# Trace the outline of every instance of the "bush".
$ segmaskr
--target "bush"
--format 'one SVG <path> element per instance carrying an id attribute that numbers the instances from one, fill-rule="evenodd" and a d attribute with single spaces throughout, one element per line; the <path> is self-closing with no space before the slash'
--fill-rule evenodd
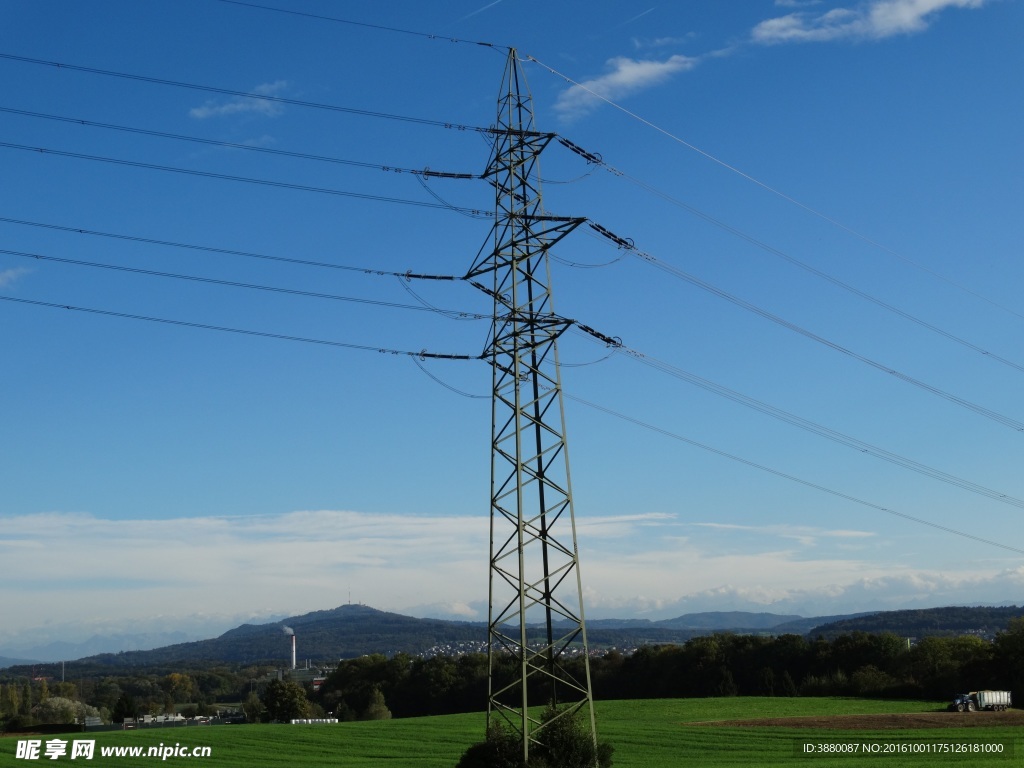
<path id="1" fill-rule="evenodd" d="M 494 723 L 489 729 L 486 740 L 470 746 L 462 756 L 455 768 L 522 768 L 522 744 L 518 736 L 510 732 L 501 726 Z"/>
<path id="2" fill-rule="evenodd" d="M 540 735 L 541 743 L 531 747 L 530 756 L 525 768 L 593 768 L 611 768 L 614 749 L 610 744 L 600 742 L 595 746 L 588 724 L 581 721 L 578 711 L 551 707 L 543 714 Z M 524 768 L 522 756 L 522 741 L 518 733 L 514 733 L 502 726 L 495 724 L 489 730 L 486 741 L 472 745 L 463 755 L 455 768 Z"/>
<path id="3" fill-rule="evenodd" d="M 67 724 L 82 720 L 86 717 L 99 717 L 100 713 L 97 709 L 80 702 L 62 697 L 52 696 L 33 707 L 32 715 L 37 723 L 48 724 Z"/>

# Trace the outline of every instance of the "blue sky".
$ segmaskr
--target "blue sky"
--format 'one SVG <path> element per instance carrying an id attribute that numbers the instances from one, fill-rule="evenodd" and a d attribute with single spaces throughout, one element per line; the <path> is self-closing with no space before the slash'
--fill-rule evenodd
<path id="1" fill-rule="evenodd" d="M 0 290 L 3 427 L 0 433 L 0 609 L 0 648 L 127 627 L 215 632 L 244 620 L 295 614 L 355 601 L 421 616 L 486 617 L 490 373 L 483 361 L 423 361 L 374 349 L 479 355 L 487 341 L 489 300 L 463 282 L 411 283 L 372 271 L 462 275 L 488 240 L 489 221 L 451 209 L 492 210 L 493 190 L 480 180 L 429 179 L 394 168 L 481 173 L 490 150 L 477 130 L 493 123 L 506 45 L 522 57 L 539 125 L 604 158 L 596 167 L 554 142 L 540 160 L 547 211 L 588 218 L 636 244 L 631 253 L 582 227 L 560 243 L 551 267 L 556 308 L 645 356 L 611 352 L 581 335 L 565 335 L 561 353 L 587 615 L 668 617 L 695 610 L 765 610 L 806 615 L 947 604 L 1020 603 L 1024 572 L 1021 375 L 1024 161 L 1021 147 L 1024 6 L 1017 0 L 928 0 L 611 2 L 279 3 L 300 15 L 216 0 L 8 1 L 0 5 L 0 65 L 3 77 Z M 172 325 L 46 304 L 365 346 L 372 351 Z M 71 260 L 288 289 L 296 295 L 67 263 Z M 734 392 L 813 425 L 810 432 L 709 390 Z M 430 121 L 395 120 L 298 105 L 299 101 Z M 272 101 L 172 85 L 172 81 L 282 98 Z M 247 150 L 243 146 L 341 159 L 344 163 Z"/>

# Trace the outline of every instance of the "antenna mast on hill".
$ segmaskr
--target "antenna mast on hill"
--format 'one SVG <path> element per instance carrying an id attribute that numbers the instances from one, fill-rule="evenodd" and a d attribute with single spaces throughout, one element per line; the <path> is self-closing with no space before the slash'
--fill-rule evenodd
<path id="1" fill-rule="evenodd" d="M 564 409 L 556 340 L 572 323 L 553 312 L 548 249 L 586 220 L 548 215 L 543 209 L 537 165 L 539 155 L 556 135 L 535 131 L 532 102 L 515 48 L 510 50 L 502 82 L 492 155 L 485 175 L 497 190 L 492 252 L 481 255 L 466 277 L 494 298 L 493 324 L 486 354 L 493 367 L 490 566 L 489 577 L 489 689 L 488 726 L 501 721 L 522 736 L 524 761 L 532 747 L 544 743 L 546 724 L 541 721 L 536 705 L 558 704 L 563 717 L 582 713 L 596 742 L 596 735 L 564 417 Z M 579 653 L 575 676 L 565 667 L 571 653 Z M 489 274 L 492 282 L 488 288 L 478 281 Z"/>

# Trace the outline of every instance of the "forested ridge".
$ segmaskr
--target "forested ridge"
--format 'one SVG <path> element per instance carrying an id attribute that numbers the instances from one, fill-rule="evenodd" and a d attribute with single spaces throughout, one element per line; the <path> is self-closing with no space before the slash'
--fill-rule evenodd
<path id="1" fill-rule="evenodd" d="M 644 646 L 629 655 L 613 650 L 591 657 L 593 691 L 596 699 L 625 699 L 739 696 L 843 696 L 934 699 L 939 706 L 957 693 L 988 688 L 1024 691 L 1024 618 L 1015 618 L 991 640 L 972 635 L 922 638 L 912 643 L 897 634 L 855 632 L 830 639 L 789 634 L 774 637 L 721 633 L 693 638 L 682 644 Z M 315 692 L 309 684 L 275 679 L 270 667 L 216 667 L 201 669 L 184 667 L 168 674 L 132 674 L 72 677 L 63 682 L 8 674 L 0 679 L 0 717 L 5 723 L 22 724 L 47 716 L 67 716 L 78 704 L 94 708 L 103 719 L 175 712 L 202 714 L 229 704 L 242 707 L 250 720 L 329 715 L 343 719 L 368 719 L 479 711 L 487 701 L 488 662 L 484 654 L 441 655 L 425 658 L 401 653 L 390 656 L 373 654 L 341 662 Z M 497 683 L 517 672 L 512 658 L 496 658 Z M 585 672 L 581 655 L 566 661 L 571 672 L 581 680 Z"/>
<path id="2" fill-rule="evenodd" d="M 1017 618 L 991 641 L 972 635 L 924 638 L 912 644 L 898 634 L 857 632 L 830 640 L 792 635 L 765 637 L 724 633 L 693 638 L 682 645 L 645 646 L 628 655 L 613 650 L 591 659 L 591 675 L 595 699 L 627 699 L 732 696 L 846 696 L 931 699 L 944 703 L 956 693 L 987 688 L 1024 691 L 1024 619 Z M 379 691 L 395 717 L 475 711 L 487 697 L 487 657 L 474 655 L 425 659 L 371 656 L 343 663 L 321 688 L 320 705 L 347 714 L 359 712 L 371 691 Z M 581 657 L 568 662 L 578 680 L 584 675 Z M 513 675 L 514 668 L 502 669 L 504 675 Z"/>
<path id="3" fill-rule="evenodd" d="M 90 656 L 68 663 L 79 674 L 103 674 L 105 670 L 171 672 L 183 666 L 202 668 L 219 665 L 285 664 L 291 657 L 291 639 L 282 629 L 288 625 L 298 636 L 298 657 L 322 664 L 375 653 L 417 655 L 450 651 L 461 643 L 461 650 L 482 646 L 487 636 L 485 623 L 414 618 L 361 605 L 346 605 L 333 609 L 313 612 L 268 624 L 244 624 L 211 639 L 176 644 L 150 650 L 127 651 Z M 1024 607 L 949 607 L 810 618 L 740 612 L 695 613 L 656 622 L 642 619 L 596 620 L 587 625 L 591 649 L 630 649 L 645 645 L 683 643 L 695 637 L 723 631 L 764 635 L 795 634 L 830 638 L 857 631 L 878 632 L 888 631 L 905 637 L 948 636 L 973 633 L 988 637 L 1005 628 L 1010 619 L 1024 615 Z M 11 668 L 14 673 L 24 674 L 27 666 Z M 52 669 L 52 665 L 31 665 L 39 669 Z"/>
<path id="4" fill-rule="evenodd" d="M 1006 607 L 950 607 L 880 612 L 854 618 L 846 618 L 817 626 L 811 633 L 816 636 L 833 637 L 853 631 L 876 632 L 891 632 L 910 637 L 936 636 L 950 636 L 968 633 L 983 635 L 993 635 L 998 631 L 1006 628 L 1010 620 L 1024 615 L 1024 608 L 1010 606 Z"/>

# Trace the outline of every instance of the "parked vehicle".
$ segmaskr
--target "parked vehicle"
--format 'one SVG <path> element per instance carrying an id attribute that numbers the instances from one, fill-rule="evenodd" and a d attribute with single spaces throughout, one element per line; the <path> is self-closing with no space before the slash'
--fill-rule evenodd
<path id="1" fill-rule="evenodd" d="M 1005 710 L 1012 705 L 1011 692 L 1005 691 L 983 690 L 955 696 L 948 709 L 961 712 L 966 711 L 972 712 L 978 710 L 1000 711 Z"/>

